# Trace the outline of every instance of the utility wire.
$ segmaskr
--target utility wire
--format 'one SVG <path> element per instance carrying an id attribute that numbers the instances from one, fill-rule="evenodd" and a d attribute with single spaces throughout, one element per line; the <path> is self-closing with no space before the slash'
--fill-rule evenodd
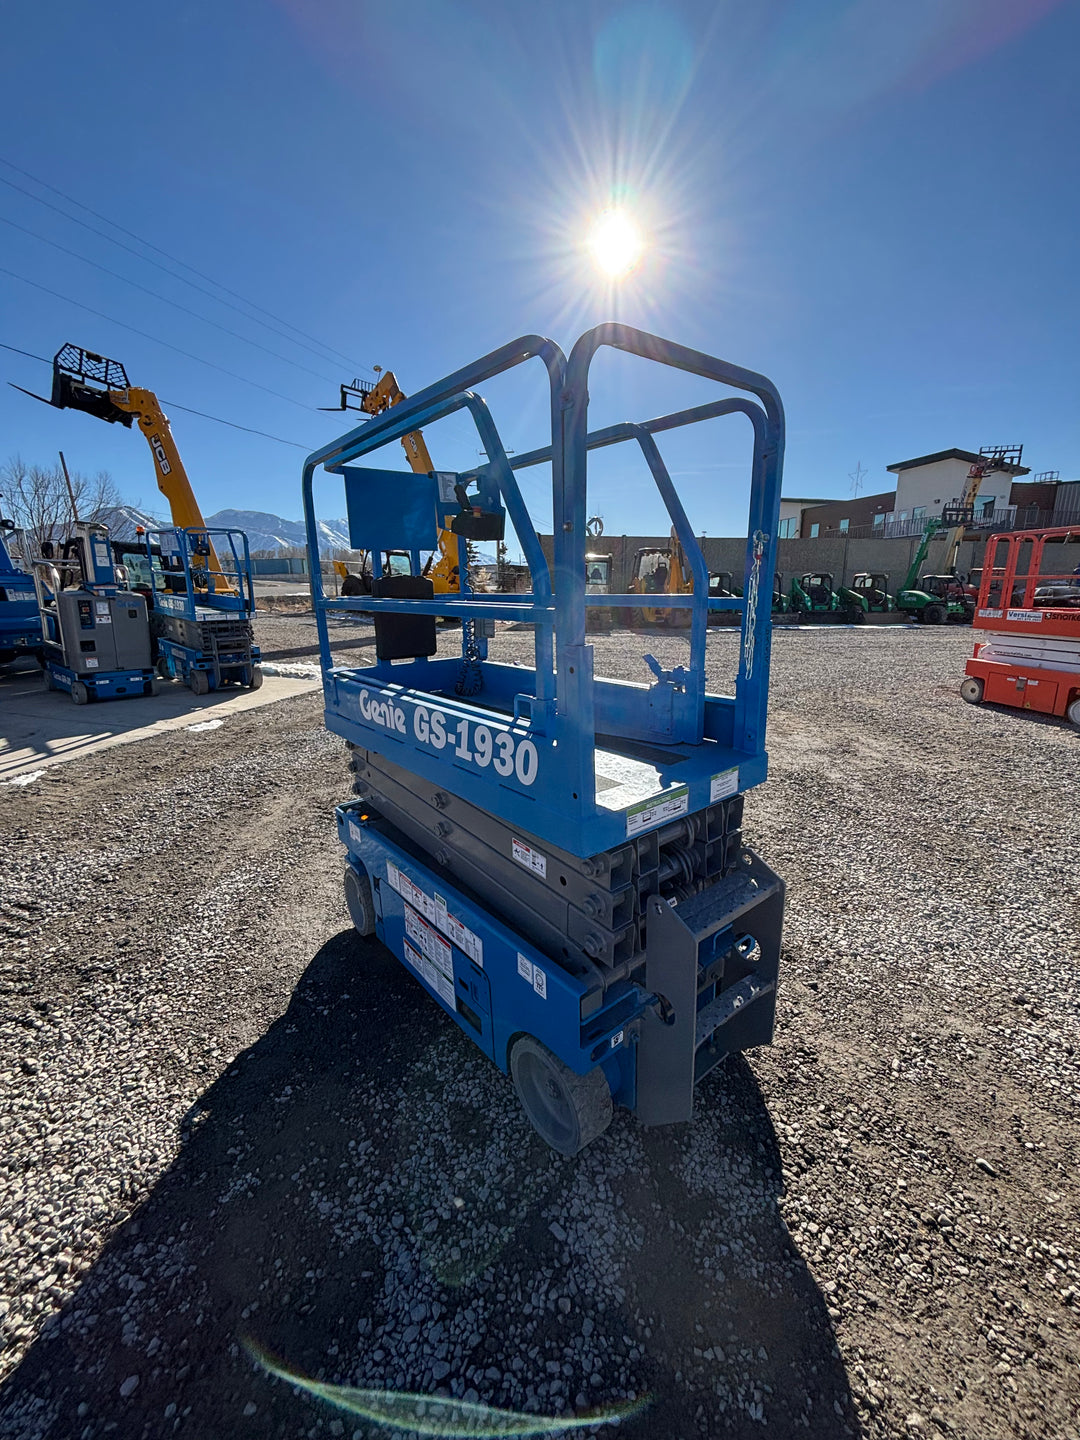
<path id="1" fill-rule="evenodd" d="M 254 387 L 307 411 L 315 408 L 242 375 L 238 374 L 139 329 L 58 292 L 0 265 L 0 272 L 29 285 L 41 291 L 138 335 L 237 380 Z"/>
<path id="2" fill-rule="evenodd" d="M 70 215 L 64 210 L 12 181 L 0 176 L 0 182 L 19 193 L 24 195 L 39 204 L 53 211 L 69 221 L 79 225 L 110 243 L 115 245 L 138 258 L 145 263 L 149 264 L 205 295 L 216 303 L 220 303 L 235 311 L 248 321 L 260 324 L 265 328 L 269 329 L 280 335 L 291 343 L 309 351 L 325 362 L 329 358 L 324 354 L 320 354 L 310 346 L 283 331 L 277 326 L 268 324 L 267 322 L 249 314 L 238 306 L 189 279 L 148 256 L 141 253 L 130 246 L 76 216 Z M 51 186 L 33 176 L 28 176 L 37 183 L 42 185 L 67 199 L 72 203 L 102 219 L 106 224 L 113 225 L 113 222 L 91 210 L 77 201 L 73 200 Z M 322 342 L 316 341 L 315 343 L 321 345 L 323 350 L 330 352 L 330 355 L 338 359 L 343 359 L 347 364 L 355 366 L 359 363 L 341 355 L 328 346 L 322 345 Z M 132 236 L 145 246 L 151 243 L 143 241 L 137 236 Z M 127 234 L 133 234 L 119 226 L 113 226 Z M 209 283 L 217 285 L 219 283 L 206 277 L 202 277 L 208 279 Z M 262 307 L 253 306 L 253 302 L 243 302 L 257 309 Z M 182 261 L 175 261 L 182 266 L 186 264 Z M 219 286 L 222 290 L 227 290 L 227 287 Z M 25 174 L 29 173 L 20 170 L 19 173 Z M 2 163 L 10 165 L 5 159 Z M 236 292 L 226 291 L 231 295 Z M 155 246 L 149 247 L 153 249 L 159 249 Z M 167 252 L 161 251 L 158 253 L 167 254 Z M 195 271 L 192 273 L 201 274 L 201 272 Z M 19 167 L 10 166 L 15 170 Z M 370 369 L 362 366 L 361 368 Z"/>
<path id="3" fill-rule="evenodd" d="M 242 335 L 238 332 L 207 317 L 81 254 L 0 214 L 0 222 L 18 230 L 37 240 L 47 244 L 116 279 L 213 327 L 284 362 L 335 385 L 339 383 L 337 379 L 316 371 Z"/>
<path id="4" fill-rule="evenodd" d="M 171 401 L 161 396 L 161 401 L 170 408 L 180 410 L 220 424 L 309 452 L 315 449 L 314 445 L 306 445 L 279 437 L 257 429 L 249 427 Z M 54 363 L 49 359 L 7 344 L 0 341 L 0 348 L 50 365 Z"/>

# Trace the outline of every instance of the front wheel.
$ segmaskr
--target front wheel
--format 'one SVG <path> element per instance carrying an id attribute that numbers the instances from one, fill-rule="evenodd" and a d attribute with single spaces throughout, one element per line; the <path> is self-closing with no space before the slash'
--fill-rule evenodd
<path id="1" fill-rule="evenodd" d="M 925 624 L 932 625 L 940 625 L 944 623 L 945 619 L 945 611 L 941 606 L 931 605 L 925 608 L 922 617 Z"/>
<path id="2" fill-rule="evenodd" d="M 1078 696 L 1066 707 L 1066 718 L 1078 729 L 1080 729 L 1080 696 Z"/>
<path id="3" fill-rule="evenodd" d="M 358 934 L 364 937 L 374 935 L 376 922 L 370 881 L 367 875 L 361 872 L 351 864 L 347 864 L 345 871 L 344 882 L 345 898 L 350 917 Z"/>
<path id="4" fill-rule="evenodd" d="M 863 624 L 865 619 L 865 614 L 862 608 L 858 606 L 852 606 L 848 612 L 848 621 L 852 624 Z"/>
<path id="5" fill-rule="evenodd" d="M 980 678 L 968 677 L 960 685 L 960 695 L 967 703 L 975 705 L 982 703 L 984 691 L 984 683 Z"/>
<path id="6" fill-rule="evenodd" d="M 87 685 L 77 680 L 72 683 L 70 694 L 73 701 L 76 705 L 85 705 L 89 699 L 89 691 Z"/>
<path id="7" fill-rule="evenodd" d="M 263 683 L 263 673 L 259 665 L 254 665 L 251 669 L 248 685 L 253 690 L 261 687 Z"/>
<path id="8" fill-rule="evenodd" d="M 192 668 L 189 674 L 188 685 L 194 695 L 201 696 L 205 695 L 209 692 L 210 686 L 209 677 L 206 671 Z"/>
<path id="9" fill-rule="evenodd" d="M 542 1140 L 558 1153 L 568 1157 L 576 1154 L 604 1131 L 610 1123 L 613 1111 L 610 1089 L 603 1069 L 596 1067 L 583 1076 L 576 1074 L 545 1046 L 530 1035 L 522 1035 L 512 1045 L 509 1060 L 510 1073 L 520 1101 L 530 1122 Z"/>

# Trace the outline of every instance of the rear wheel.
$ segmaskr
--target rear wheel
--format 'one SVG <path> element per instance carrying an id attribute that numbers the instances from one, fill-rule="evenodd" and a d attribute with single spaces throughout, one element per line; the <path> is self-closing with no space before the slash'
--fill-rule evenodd
<path id="1" fill-rule="evenodd" d="M 941 625 L 945 620 L 945 611 L 941 606 L 935 605 L 929 605 L 924 610 L 922 614 L 923 622 L 929 625 Z"/>
<path id="2" fill-rule="evenodd" d="M 209 693 L 210 686 L 208 673 L 203 670 L 192 668 L 189 673 L 188 684 L 192 692 L 199 697 Z"/>
<path id="3" fill-rule="evenodd" d="M 89 691 L 87 686 L 82 682 L 77 680 L 72 683 L 70 694 L 73 701 L 76 705 L 84 705 L 88 702 L 89 696 Z"/>
<path id="4" fill-rule="evenodd" d="M 560 1154 L 572 1157 L 601 1134 L 610 1123 L 613 1111 L 610 1087 L 602 1069 L 598 1066 L 583 1076 L 576 1074 L 545 1046 L 530 1035 L 522 1035 L 513 1043 L 509 1059 L 509 1068 L 519 1099 L 528 1118 L 541 1139 Z"/>
<path id="5" fill-rule="evenodd" d="M 359 935 L 366 937 L 375 934 L 375 916 L 370 881 L 366 873 L 362 873 L 353 864 L 348 864 L 345 869 L 344 886 L 346 903 L 355 929 Z"/>
<path id="6" fill-rule="evenodd" d="M 158 676 L 163 680 L 171 679 L 171 672 L 168 660 L 165 656 L 159 656 L 156 662 L 156 668 Z"/>
<path id="7" fill-rule="evenodd" d="M 961 697 L 970 704 L 976 705 L 982 702 L 984 691 L 984 682 L 980 679 L 973 677 L 968 677 L 961 683 L 960 690 Z"/>
<path id="8" fill-rule="evenodd" d="M 251 669 L 248 685 L 253 690 L 261 687 L 263 683 L 263 673 L 260 666 L 254 665 Z"/>
<path id="9" fill-rule="evenodd" d="M 865 617 L 865 613 L 860 606 L 851 606 L 848 611 L 848 621 L 852 624 L 860 624 L 864 623 Z"/>
<path id="10" fill-rule="evenodd" d="M 1066 717 L 1076 728 L 1080 729 L 1080 696 L 1076 696 L 1066 708 Z"/>

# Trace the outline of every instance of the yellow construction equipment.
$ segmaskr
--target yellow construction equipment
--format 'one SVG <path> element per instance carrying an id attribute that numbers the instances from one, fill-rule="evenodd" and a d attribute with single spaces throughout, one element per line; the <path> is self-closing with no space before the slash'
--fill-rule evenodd
<path id="1" fill-rule="evenodd" d="M 169 504 L 173 525 L 184 530 L 194 527 L 205 531 L 206 524 L 171 432 L 171 428 L 156 395 L 148 390 L 130 386 L 123 364 L 68 343 L 54 356 L 51 404 L 59 408 L 74 408 L 109 422 L 130 427 L 135 421 L 146 439 L 154 458 L 156 483 Z M 205 565 L 196 575 L 213 575 L 217 593 L 233 592 L 232 582 L 224 574 L 214 547 L 206 536 Z"/>
<path id="2" fill-rule="evenodd" d="M 647 547 L 636 552 L 633 574 L 628 586 L 629 592 L 643 595 L 654 594 L 690 595 L 693 590 L 693 581 L 683 548 L 672 527 L 668 546 L 664 547 Z M 650 607 L 644 604 L 640 613 L 641 622 L 648 626 L 673 627 L 685 626 L 689 623 L 690 611 L 672 607 Z"/>

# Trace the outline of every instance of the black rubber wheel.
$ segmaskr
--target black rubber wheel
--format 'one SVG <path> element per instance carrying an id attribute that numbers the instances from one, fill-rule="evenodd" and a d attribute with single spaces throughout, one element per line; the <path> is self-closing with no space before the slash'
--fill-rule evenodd
<path id="1" fill-rule="evenodd" d="M 209 675 L 203 670 L 192 668 L 189 672 L 188 685 L 194 695 L 201 696 L 208 694 L 210 689 Z"/>
<path id="2" fill-rule="evenodd" d="M 509 1059 L 509 1068 L 520 1101 L 530 1122 L 538 1134 L 552 1149 L 565 1156 L 575 1155 L 605 1130 L 611 1121 L 613 1109 L 609 1085 L 602 1069 L 597 1067 L 583 1076 L 577 1075 L 546 1047 L 530 1035 L 522 1035 L 513 1043 Z"/>
<path id="3" fill-rule="evenodd" d="M 860 624 L 864 623 L 865 617 L 865 613 L 860 606 L 852 606 L 848 611 L 848 621 L 852 624 Z"/>
<path id="4" fill-rule="evenodd" d="M 346 864 L 344 879 L 345 899 L 354 927 L 359 935 L 366 937 L 375 934 L 375 914 L 370 881 L 367 875 L 351 864 Z"/>
<path id="5" fill-rule="evenodd" d="M 1080 695 L 1070 702 L 1066 709 L 1066 717 L 1073 726 L 1080 730 Z"/>
<path id="6" fill-rule="evenodd" d="M 967 703 L 975 705 L 982 703 L 984 689 L 984 681 L 975 677 L 966 677 L 960 686 L 960 695 Z"/>
<path id="7" fill-rule="evenodd" d="M 923 612 L 923 622 L 930 625 L 941 625 L 946 620 L 945 612 L 942 607 L 935 605 L 930 605 L 925 608 Z"/>
<path id="8" fill-rule="evenodd" d="M 263 683 L 263 673 L 259 665 L 253 665 L 250 674 L 250 679 L 248 682 L 248 687 L 254 690 L 260 688 Z"/>
<path id="9" fill-rule="evenodd" d="M 168 680 L 172 678 L 168 660 L 163 656 L 159 656 L 156 662 L 156 668 L 158 676 L 163 680 Z"/>
<path id="10" fill-rule="evenodd" d="M 70 693 L 72 701 L 77 705 L 85 705 L 89 699 L 89 691 L 87 685 L 80 681 L 76 680 L 72 684 Z"/>

